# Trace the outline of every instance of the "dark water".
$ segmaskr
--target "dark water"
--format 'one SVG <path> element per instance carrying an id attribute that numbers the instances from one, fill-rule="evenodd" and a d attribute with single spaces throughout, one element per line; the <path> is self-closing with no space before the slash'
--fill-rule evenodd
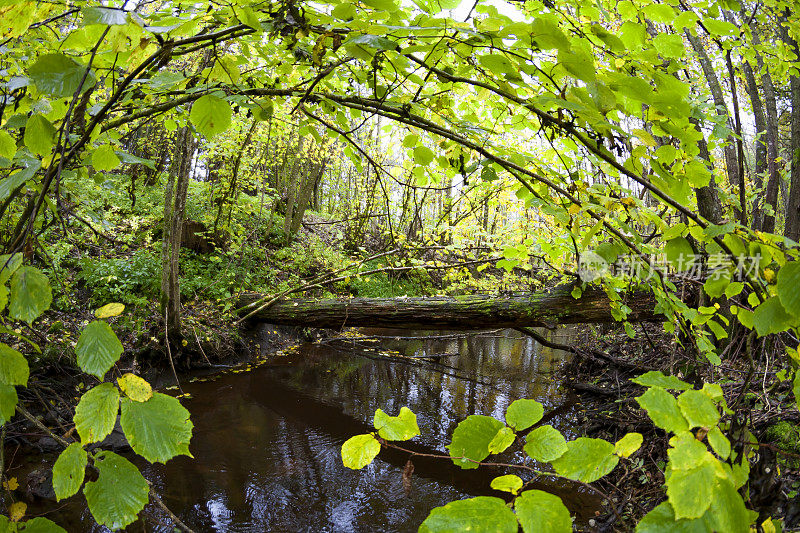
<path id="1" fill-rule="evenodd" d="M 407 446 L 424 453 L 444 452 L 454 426 L 469 414 L 493 415 L 502 419 L 508 403 L 519 398 L 533 398 L 543 402 L 548 422 L 569 434 L 570 413 L 577 408 L 559 385 L 555 374 L 565 355 L 543 347 L 515 332 L 501 331 L 476 334 L 374 330 L 362 332 L 373 338 L 352 338 L 301 345 L 261 366 L 245 371 L 228 372 L 211 380 L 184 383 L 183 390 L 192 396 L 183 403 L 191 411 L 195 429 L 190 448 L 195 458 L 179 457 L 162 466 L 138 462 L 169 508 L 196 531 L 370 531 L 415 531 L 431 509 L 452 500 L 478 495 L 503 495 L 488 488 L 492 478 L 506 471 L 483 469 L 463 471 L 446 460 L 413 457 L 414 471 L 410 481 L 402 475 L 409 453 L 384 450 L 372 464 L 360 471 L 349 470 L 341 464 L 340 445 L 352 435 L 368 432 L 377 407 L 394 416 L 405 405 L 417 414 L 422 434 Z M 558 493 L 579 520 L 587 520 L 597 507 L 596 497 L 572 485 L 545 485 L 545 489 Z M 147 530 L 172 531 L 167 522 L 158 528 L 158 511 L 150 511 Z M 508 462 L 522 459 L 518 445 L 502 457 Z M 75 529 L 91 529 L 91 521 L 85 510 Z M 134 524 L 129 530 L 142 531 L 141 524 Z M 420 359 L 433 353 L 434 361 Z"/>

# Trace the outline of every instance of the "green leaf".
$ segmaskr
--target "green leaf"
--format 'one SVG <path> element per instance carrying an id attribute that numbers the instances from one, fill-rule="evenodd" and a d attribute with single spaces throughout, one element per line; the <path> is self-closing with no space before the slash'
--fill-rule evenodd
<path id="1" fill-rule="evenodd" d="M 373 421 L 374 427 L 378 430 L 379 436 L 387 440 L 400 441 L 408 440 L 420 434 L 416 416 L 411 410 L 406 407 L 401 407 L 399 415 L 395 417 L 390 416 L 380 409 L 377 409 Z"/>
<path id="2" fill-rule="evenodd" d="M 581 49 L 571 49 L 569 50 L 561 48 L 558 53 L 558 63 L 564 66 L 568 72 L 577 78 L 587 83 L 595 81 L 596 77 L 596 70 L 593 58 L 589 53 Z"/>
<path id="3" fill-rule="evenodd" d="M 703 519 L 676 519 L 671 505 L 667 502 L 663 502 L 652 510 L 637 524 L 636 533 L 663 533 L 667 531 L 674 533 L 712 533 L 708 527 Z"/>
<path id="4" fill-rule="evenodd" d="M 211 70 L 210 77 L 213 80 L 218 80 L 226 84 L 234 85 L 238 84 L 241 76 L 238 65 L 233 56 L 225 56 L 218 59 Z"/>
<path id="5" fill-rule="evenodd" d="M 665 244 L 664 251 L 667 260 L 677 271 L 687 271 L 695 259 L 694 251 L 686 238 L 682 237 L 678 237 L 669 241 Z"/>
<path id="6" fill-rule="evenodd" d="M 357 13 L 356 8 L 352 3 L 344 2 L 339 4 L 331 11 L 331 15 L 336 18 L 343 21 L 348 21 L 354 19 Z"/>
<path id="7" fill-rule="evenodd" d="M 795 403 L 800 404 L 800 372 L 796 371 L 793 381 L 793 393 L 795 397 Z"/>
<path id="8" fill-rule="evenodd" d="M 25 183 L 34 176 L 41 166 L 41 161 L 38 159 L 24 168 L 12 174 L 0 182 L 0 201 L 4 201 L 11 196 L 12 192 Z M 0 279 L 1 279 L 5 272 L 0 272 Z M 18 255 L 21 257 L 21 254 L 15 254 Z"/>
<path id="9" fill-rule="evenodd" d="M 666 389 L 688 390 L 692 388 L 692 386 L 674 376 L 667 376 L 659 371 L 650 371 L 630 380 L 632 382 L 647 387 L 654 387 L 654 386 Z"/>
<path id="10" fill-rule="evenodd" d="M 126 396 L 132 400 L 138 402 L 145 402 L 152 398 L 153 392 L 151 385 L 144 379 L 131 373 L 127 373 L 117 379 L 118 386 Z"/>
<path id="11" fill-rule="evenodd" d="M 753 324 L 759 336 L 765 336 L 769 334 L 778 333 L 786 330 L 794 324 L 797 323 L 797 319 L 787 313 L 780 301 L 778 296 L 772 296 L 756 307 L 753 316 Z"/>
<path id="12" fill-rule="evenodd" d="M 495 454 L 503 452 L 514 442 L 516 435 L 509 427 L 502 427 L 497 433 L 488 446 L 490 453 Z"/>
<path id="13" fill-rule="evenodd" d="M 535 429 L 528 434 L 526 438 L 526 443 L 523 449 L 533 459 L 540 462 L 550 462 L 562 456 L 568 449 L 566 441 L 561 432 L 549 425 L 544 425 Z"/>
<path id="14" fill-rule="evenodd" d="M 182 74 L 177 72 L 173 72 L 165 70 L 161 70 L 151 77 L 147 82 L 153 89 L 162 90 L 170 89 L 185 80 L 187 78 Z"/>
<path id="15" fill-rule="evenodd" d="M 0 131 L 0 157 L 2 157 L 11 160 L 17 151 L 15 139 L 7 132 L 5 131 Z"/>
<path id="16" fill-rule="evenodd" d="M 518 68 L 515 67 L 507 57 L 501 54 L 487 54 L 479 57 L 479 63 L 493 74 L 497 75 L 506 74 L 514 74 L 518 75 Z"/>
<path id="17" fill-rule="evenodd" d="M 667 494 L 669 503 L 671 504 L 677 518 L 700 518 L 709 507 L 713 498 L 713 485 L 716 479 L 716 472 L 714 466 L 707 461 L 703 461 L 693 468 L 673 470 L 669 476 L 667 484 Z"/>
<path id="18" fill-rule="evenodd" d="M 66 530 L 65 530 L 49 519 L 42 517 L 36 517 L 19 524 L 19 531 L 26 533 L 66 533 Z"/>
<path id="19" fill-rule="evenodd" d="M 30 117 L 26 123 L 23 139 L 24 144 L 34 153 L 43 157 L 50 154 L 55 142 L 56 129 L 45 117 L 39 114 L 35 114 Z"/>
<path id="20" fill-rule="evenodd" d="M 254 115 L 257 120 L 262 121 L 267 121 L 271 119 L 273 115 L 274 111 L 274 105 L 271 99 L 263 99 L 256 102 L 256 104 L 253 109 Z"/>
<path id="21" fill-rule="evenodd" d="M 119 410 L 119 393 L 112 383 L 102 383 L 83 394 L 75 410 L 74 422 L 82 443 L 87 444 L 95 442 L 100 442 L 108 436 L 114 428 Z"/>
<path id="22" fill-rule="evenodd" d="M 413 156 L 415 164 L 422 166 L 426 166 L 430 164 L 434 158 L 434 153 L 428 148 L 424 146 L 416 146 L 413 151 Z"/>
<path id="23" fill-rule="evenodd" d="M 535 400 L 527 399 L 520 399 L 511 403 L 508 408 L 505 416 L 507 424 L 517 431 L 525 430 L 538 422 L 542 419 L 544 411 L 542 404 Z"/>
<path id="24" fill-rule="evenodd" d="M 134 451 L 149 461 L 165 463 L 170 459 L 178 455 L 184 455 L 192 457 L 189 448 L 193 425 L 189 418 L 189 413 L 176 398 L 160 393 L 154 393 L 150 399 L 144 402 L 134 401 L 129 398 L 122 398 L 120 423 L 127 439 Z"/>
<path id="25" fill-rule="evenodd" d="M 109 171 L 114 169 L 119 166 L 121 162 L 114 149 L 113 146 L 106 144 L 96 149 L 92 155 L 92 166 L 98 171 Z"/>
<path id="26" fill-rule="evenodd" d="M 569 511 L 558 496 L 539 490 L 529 490 L 522 493 L 514 502 L 516 512 L 524 533 L 570 533 L 572 529 L 572 521 Z"/>
<path id="27" fill-rule="evenodd" d="M 57 501 L 67 498 L 77 493 L 84 481 L 85 470 L 88 462 L 87 454 L 80 443 L 72 443 L 61 453 L 54 464 L 52 472 L 53 478 L 52 477 L 53 488 L 56 495 Z"/>
<path id="28" fill-rule="evenodd" d="M 12 255 L 8 254 L 0 255 L 0 285 L 4 284 L 18 269 L 22 264 L 23 260 L 23 256 L 20 252 Z"/>
<path id="29" fill-rule="evenodd" d="M 730 283 L 730 279 L 729 275 L 713 275 L 707 279 L 703 285 L 703 289 L 706 293 L 708 295 L 713 298 L 719 298 L 725 291 Z"/>
<path id="30" fill-rule="evenodd" d="M 90 323 L 82 332 L 75 347 L 78 365 L 83 371 L 96 376 L 102 380 L 105 374 L 119 359 L 123 351 L 122 345 L 116 335 L 107 323 L 99 319 Z"/>
<path id="31" fill-rule="evenodd" d="M 751 518 L 742 498 L 731 481 L 723 478 L 717 478 L 714 490 L 714 494 L 710 507 L 705 516 L 705 520 L 708 524 L 710 531 L 714 531 L 730 533 L 750 533 Z"/>
<path id="32" fill-rule="evenodd" d="M 703 24 L 710 33 L 719 36 L 735 36 L 739 35 L 739 28 L 735 25 L 729 22 L 712 18 L 707 18 L 703 20 Z"/>
<path id="33" fill-rule="evenodd" d="M 24 321 L 30 324 L 51 306 L 52 294 L 48 278 L 37 267 L 23 266 L 16 271 L 11 280 L 11 291 L 9 313 L 15 319 Z"/>
<path id="34" fill-rule="evenodd" d="M 653 421 L 655 425 L 669 432 L 678 432 L 688 429 L 688 424 L 679 407 L 676 400 L 670 393 L 659 387 L 651 387 L 641 396 L 636 399 L 641 407 L 647 411 L 648 415 Z"/>
<path id="35" fill-rule="evenodd" d="M 447 447 L 454 463 L 464 469 L 473 469 L 478 467 L 477 463 L 489 456 L 490 452 L 489 446 L 500 430 L 506 426 L 498 420 L 492 417 L 480 415 L 470 415 L 457 426 L 452 435 L 452 442 Z"/>
<path id="36" fill-rule="evenodd" d="M 39 91 L 57 97 L 72 97 L 81 86 L 81 94 L 96 84 L 95 74 L 91 70 L 86 74 L 86 67 L 66 55 L 58 53 L 41 55 L 28 71 L 28 75 Z M 86 75 L 82 86 L 80 84 Z"/>
<path id="37" fill-rule="evenodd" d="M 729 457 L 731 450 L 731 446 L 730 442 L 722 432 L 718 426 L 714 426 L 707 434 L 707 438 L 709 443 L 718 456 L 724 460 Z"/>
<path id="38" fill-rule="evenodd" d="M 18 398 L 15 386 L 4 383 L 0 383 L 0 426 L 4 425 L 7 422 L 14 416 L 16 406 L 18 402 Z"/>
<path id="39" fill-rule="evenodd" d="M 641 446 L 643 442 L 643 436 L 638 433 L 628 433 L 621 438 L 615 445 L 614 453 L 620 457 L 627 458 L 638 450 Z"/>
<path id="40" fill-rule="evenodd" d="M 364 3 L 368 6 L 376 10 L 381 11 L 387 11 L 392 12 L 398 10 L 398 5 L 392 0 L 365 0 Z"/>
<path id="41" fill-rule="evenodd" d="M 240 8 L 235 7 L 234 11 L 239 21 L 258 31 L 262 31 L 262 27 L 259 19 L 257 15 L 254 10 L 249 7 L 245 6 Z"/>
<path id="42" fill-rule="evenodd" d="M 506 505 L 502 499 L 493 497 L 480 496 L 474 498 L 450 502 L 444 506 L 435 508 L 420 526 L 419 533 L 451 533 L 466 531 L 473 533 L 516 533 L 518 529 L 517 517 Z"/>
<path id="43" fill-rule="evenodd" d="M 800 287 L 800 262 L 794 261 L 784 265 L 778 272 L 776 287 L 777 294 L 784 309 L 795 318 L 800 319 L 800 290 L 797 289 Z"/>
<path id="44" fill-rule="evenodd" d="M 117 9 L 101 7 L 87 7 L 82 10 L 83 18 L 83 23 L 86 25 L 100 24 L 105 25 L 123 25 L 127 24 L 128 14 L 121 9 Z"/>
<path id="45" fill-rule="evenodd" d="M 227 130 L 231 123 L 232 111 L 227 101 L 212 95 L 205 95 L 196 101 L 192 107 L 189 118 L 192 124 L 196 127 L 198 132 L 210 139 L 218 134 Z"/>
<path id="46" fill-rule="evenodd" d="M 13 349 L 4 343 L 0 343 L 0 382 L 10 386 L 18 385 L 27 386 L 29 374 L 29 369 L 28 362 L 21 353 Z"/>
<path id="47" fill-rule="evenodd" d="M 569 41 L 560 29 L 556 20 L 548 17 L 535 18 L 531 25 L 531 37 L 534 43 L 542 50 L 556 49 L 569 51 L 570 45 Z"/>
<path id="48" fill-rule="evenodd" d="M 508 492 L 514 495 L 523 487 L 523 483 L 522 479 L 515 475 L 504 475 L 502 476 L 496 477 L 492 480 L 490 485 L 492 489 Z"/>
<path id="49" fill-rule="evenodd" d="M 689 428 L 700 427 L 710 428 L 716 426 L 719 420 L 720 416 L 719 410 L 714 402 L 708 395 L 701 391 L 693 390 L 689 390 L 678 396 L 677 401 L 683 415 L 689 423 Z"/>
<path id="50" fill-rule="evenodd" d="M 685 53 L 683 41 L 681 36 L 676 34 L 660 33 L 654 37 L 653 44 L 657 51 L 663 56 L 667 58 L 681 58 Z"/>
<path id="51" fill-rule="evenodd" d="M 587 483 L 596 481 L 613 470 L 620 458 L 614 454 L 614 446 L 606 440 L 582 437 L 573 441 L 567 443 L 567 452 L 551 463 L 556 473 L 566 477 Z"/>
<path id="52" fill-rule="evenodd" d="M 94 454 L 94 464 L 99 472 L 97 481 L 86 483 L 83 491 L 86 497 L 90 512 L 97 522 L 114 530 L 123 528 L 136 520 L 138 514 L 148 502 L 149 496 L 149 488 L 145 479 L 136 467 L 126 459 L 110 451 L 100 451 Z"/>
<path id="53" fill-rule="evenodd" d="M 359 35 L 348 40 L 348 43 L 367 46 L 375 49 L 384 51 L 389 50 L 397 50 L 399 46 L 397 42 L 382 36 L 369 34 Z"/>
<path id="54" fill-rule="evenodd" d="M 342 446 L 342 458 L 344 466 L 351 469 L 360 469 L 370 464 L 380 451 L 381 445 L 372 434 L 362 434 L 349 438 Z"/>

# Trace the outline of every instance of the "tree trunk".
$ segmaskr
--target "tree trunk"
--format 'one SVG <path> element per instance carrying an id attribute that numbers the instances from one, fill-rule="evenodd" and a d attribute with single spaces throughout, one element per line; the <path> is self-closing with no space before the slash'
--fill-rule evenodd
<path id="1" fill-rule="evenodd" d="M 735 127 L 728 111 L 722 87 L 711 60 L 706 51 L 704 45 L 698 37 L 685 30 L 684 34 L 696 53 L 710 90 L 717 112 L 725 116 L 729 129 L 734 132 Z M 726 138 L 726 144 L 723 151 L 728 178 L 731 185 L 742 189 L 739 172 L 739 162 L 737 161 L 735 140 L 732 134 Z M 738 220 L 741 216 L 741 209 L 734 209 L 735 215 Z"/>
<path id="2" fill-rule="evenodd" d="M 791 121 L 791 137 L 790 146 L 791 168 L 790 188 L 786 203 L 786 218 L 784 235 L 795 241 L 800 240 L 800 77 L 794 74 L 790 79 Z M 797 58 L 800 58 L 800 50 L 797 42 L 789 35 L 788 28 L 782 25 L 787 22 L 785 17 L 781 24 L 784 41 L 792 48 Z"/>
<path id="3" fill-rule="evenodd" d="M 177 132 L 167 186 L 165 191 L 164 230 L 162 245 L 162 275 L 160 300 L 162 313 L 166 321 L 166 342 L 178 347 L 182 339 L 181 332 L 179 270 L 179 255 L 181 244 L 191 163 L 195 147 L 193 137 L 186 126 Z"/>
<path id="4" fill-rule="evenodd" d="M 762 189 L 764 185 L 763 177 L 767 164 L 767 150 L 766 139 L 768 134 L 766 114 L 757 83 L 753 70 L 749 63 L 743 62 L 742 68 L 746 82 L 747 91 L 751 104 L 751 108 L 753 112 L 756 131 L 755 143 L 755 166 L 753 174 L 754 182 L 757 188 L 762 190 L 753 202 L 752 209 L 752 228 L 761 229 L 763 217 L 763 209 L 761 205 L 766 191 Z"/>
<path id="5" fill-rule="evenodd" d="M 341 328 L 347 326 L 365 326 L 376 327 L 469 329 L 550 326 L 572 323 L 601 323 L 614 321 L 609 301 L 603 290 L 586 290 L 580 299 L 572 298 L 570 287 L 560 287 L 550 292 L 508 297 L 489 295 L 418 298 L 357 298 L 342 300 L 295 299 L 278 302 L 254 314 L 256 320 L 276 324 L 330 328 Z M 664 319 L 653 312 L 655 303 L 651 295 L 644 293 L 633 293 L 624 303 L 631 308 L 630 321 L 658 321 Z M 262 296 L 256 293 L 240 297 L 239 306 L 246 306 L 259 300 Z M 241 309 L 242 316 L 248 314 L 252 309 Z"/>

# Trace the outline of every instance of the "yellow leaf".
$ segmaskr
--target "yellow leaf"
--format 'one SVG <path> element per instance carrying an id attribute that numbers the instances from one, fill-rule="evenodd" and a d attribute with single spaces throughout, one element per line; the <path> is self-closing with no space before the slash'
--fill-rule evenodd
<path id="1" fill-rule="evenodd" d="M 16 502 L 9 506 L 9 517 L 12 522 L 17 522 L 24 517 L 27 507 L 26 503 L 20 502 Z"/>
<path id="2" fill-rule="evenodd" d="M 95 312 L 95 316 L 101 319 L 113 317 L 120 315 L 125 309 L 125 305 L 121 303 L 110 303 L 99 308 Z"/>
<path id="3" fill-rule="evenodd" d="M 3 482 L 3 487 L 8 490 L 11 491 L 16 490 L 19 486 L 19 484 L 16 477 L 12 477 L 7 480 L 8 481 Z"/>
<path id="4" fill-rule="evenodd" d="M 650 133 L 644 130 L 640 129 L 635 129 L 631 132 L 637 136 L 642 143 L 648 146 L 652 147 L 656 147 L 657 143 Z"/>
<path id="5" fill-rule="evenodd" d="M 136 402 L 144 402 L 148 400 L 153 396 L 152 387 L 147 381 L 131 373 L 127 373 L 117 379 L 119 387 L 127 397 Z"/>

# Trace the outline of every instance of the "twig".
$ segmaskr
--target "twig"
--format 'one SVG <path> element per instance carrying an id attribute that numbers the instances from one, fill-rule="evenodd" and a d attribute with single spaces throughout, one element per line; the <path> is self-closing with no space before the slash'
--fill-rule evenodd
<path id="1" fill-rule="evenodd" d="M 194 531 L 190 528 L 177 517 L 163 502 L 160 498 L 151 487 L 150 492 L 150 497 L 155 504 L 163 511 L 167 514 L 177 527 L 186 533 L 194 533 Z M 148 480 L 149 486 L 151 484 Z"/>
<path id="2" fill-rule="evenodd" d="M 192 328 L 201 353 L 208 364 L 211 365 L 210 361 L 203 349 L 195 328 L 192 324 Z"/>
<path id="3" fill-rule="evenodd" d="M 542 345 L 549 348 L 566 351 L 572 353 L 577 353 L 577 349 L 571 346 L 551 341 L 530 328 L 524 327 L 515 327 L 513 329 L 531 337 L 537 342 Z"/>
<path id="4" fill-rule="evenodd" d="M 177 385 L 181 393 L 184 394 L 175 369 L 174 363 L 171 352 L 169 335 L 168 330 L 168 325 L 167 316 L 168 310 L 165 306 L 165 344 L 167 351 L 168 357 L 173 374 L 176 380 Z"/>

